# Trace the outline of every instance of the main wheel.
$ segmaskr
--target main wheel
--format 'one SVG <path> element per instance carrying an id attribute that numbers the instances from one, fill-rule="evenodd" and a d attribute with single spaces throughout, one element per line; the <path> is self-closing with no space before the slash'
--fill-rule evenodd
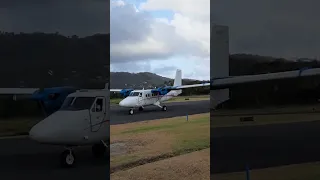
<path id="1" fill-rule="evenodd" d="M 129 112 L 130 115 L 133 115 L 134 113 L 133 109 L 130 109 Z"/>
<path id="2" fill-rule="evenodd" d="M 166 105 L 165 107 L 164 105 L 162 108 L 163 111 L 166 111 L 167 109 Z"/>
<path id="3" fill-rule="evenodd" d="M 101 143 L 97 144 L 94 144 L 92 147 L 92 152 L 94 156 L 94 157 L 98 158 L 104 156 L 104 155 L 106 152 L 106 147 Z"/>
<path id="4" fill-rule="evenodd" d="M 75 158 L 74 153 L 70 150 L 65 150 L 65 151 L 61 153 L 60 160 L 61 166 L 64 167 L 71 167 L 73 166 L 75 162 Z"/>
<path id="5" fill-rule="evenodd" d="M 143 107 L 139 107 L 139 111 L 143 111 Z"/>

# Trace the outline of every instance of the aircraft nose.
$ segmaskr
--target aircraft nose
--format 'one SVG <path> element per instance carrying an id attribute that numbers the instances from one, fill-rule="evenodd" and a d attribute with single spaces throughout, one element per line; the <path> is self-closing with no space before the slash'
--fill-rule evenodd
<path id="1" fill-rule="evenodd" d="M 127 100 L 124 99 L 120 101 L 119 104 L 121 106 L 125 106 L 126 103 L 124 102 Z"/>
<path id="2" fill-rule="evenodd" d="M 29 137 L 33 140 L 37 141 L 41 143 L 42 142 L 50 142 L 52 141 L 54 137 L 52 133 L 51 132 L 52 129 L 48 129 L 48 127 L 44 124 L 41 122 L 33 126 L 29 132 Z"/>
<path id="3" fill-rule="evenodd" d="M 33 126 L 29 132 L 29 137 L 33 140 L 37 141 L 41 141 L 43 140 L 45 135 L 45 131 L 43 129 L 41 124 L 35 124 L 37 125 Z"/>

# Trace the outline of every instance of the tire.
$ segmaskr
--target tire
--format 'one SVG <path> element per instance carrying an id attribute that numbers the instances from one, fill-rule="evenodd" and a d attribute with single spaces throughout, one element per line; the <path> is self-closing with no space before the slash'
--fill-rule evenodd
<path id="1" fill-rule="evenodd" d="M 61 166 L 64 167 L 72 167 L 75 163 L 75 157 L 73 152 L 71 150 L 71 154 L 69 150 L 65 150 L 65 151 L 61 153 L 60 160 Z"/>
<path id="2" fill-rule="evenodd" d="M 165 106 L 163 106 L 162 109 L 163 111 L 167 111 L 167 107 Z"/>

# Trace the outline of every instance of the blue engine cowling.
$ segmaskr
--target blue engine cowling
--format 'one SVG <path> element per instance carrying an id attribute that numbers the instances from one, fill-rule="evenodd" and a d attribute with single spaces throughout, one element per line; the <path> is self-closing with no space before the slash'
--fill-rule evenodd
<path id="1" fill-rule="evenodd" d="M 171 86 L 165 86 L 167 87 L 162 87 L 155 89 L 151 90 L 152 93 L 159 93 L 159 95 L 166 95 L 169 91 L 177 89 Z"/>
<path id="2" fill-rule="evenodd" d="M 120 93 L 124 98 L 128 96 L 129 96 L 129 94 L 134 90 L 132 89 L 122 89 L 120 92 Z"/>
<path id="3" fill-rule="evenodd" d="M 66 97 L 71 93 L 75 92 L 78 88 L 68 87 L 54 87 L 52 88 L 45 88 L 37 91 L 32 95 L 32 99 L 38 101 L 42 107 L 46 114 L 46 116 L 47 116 L 55 112 L 60 109 Z"/>

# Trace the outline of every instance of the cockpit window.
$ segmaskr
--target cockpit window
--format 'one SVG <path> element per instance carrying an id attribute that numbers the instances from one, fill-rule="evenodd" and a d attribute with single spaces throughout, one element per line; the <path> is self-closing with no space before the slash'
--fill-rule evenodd
<path id="1" fill-rule="evenodd" d="M 61 108 L 61 110 L 81 110 L 90 109 L 95 99 L 95 97 L 68 97 L 64 102 Z M 68 99 L 71 98 L 73 99 Z"/>
<path id="2" fill-rule="evenodd" d="M 131 92 L 129 96 L 139 96 L 140 93 L 138 92 Z"/>
<path id="3" fill-rule="evenodd" d="M 63 108 L 71 106 L 72 101 L 73 103 L 74 97 L 67 97 L 64 101 L 61 107 L 62 110 Z"/>

